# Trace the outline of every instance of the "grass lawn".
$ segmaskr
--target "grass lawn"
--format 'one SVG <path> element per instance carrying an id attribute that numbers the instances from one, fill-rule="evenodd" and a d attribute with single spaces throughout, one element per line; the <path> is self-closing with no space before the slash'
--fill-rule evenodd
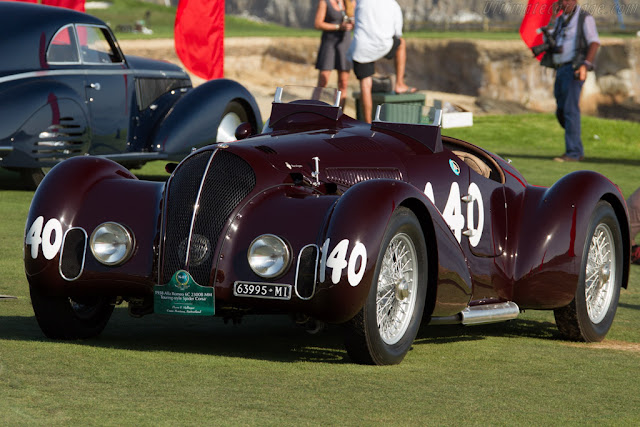
<path id="1" fill-rule="evenodd" d="M 411 352 L 400 366 L 378 367 L 351 365 L 343 348 L 340 326 L 331 326 L 320 335 L 310 336 L 285 316 L 245 317 L 240 325 L 225 325 L 221 319 L 199 319 L 151 315 L 138 320 L 129 317 L 125 308 L 118 308 L 102 336 L 92 340 L 61 343 L 44 338 L 33 316 L 22 261 L 24 223 L 33 193 L 20 188 L 17 174 L 1 170 L 0 175 L 0 293 L 18 297 L 0 300 L 0 415 L 4 425 L 174 425 L 178 424 L 267 425 L 636 425 L 640 422 L 640 383 L 637 375 L 640 358 L 640 267 L 632 265 L 629 289 L 622 291 L 618 314 L 604 343 L 586 345 L 561 341 L 551 312 L 528 311 L 509 323 L 470 327 L 423 327 Z M 584 117 L 583 132 L 588 160 L 579 164 L 559 164 L 550 159 L 563 151 L 562 133 L 552 115 L 477 116 L 474 127 L 444 131 L 450 135 L 465 138 L 511 159 L 532 184 L 549 185 L 570 171 L 582 168 L 603 172 L 629 194 L 640 184 L 640 124 Z M 163 163 L 158 161 L 135 172 L 143 178 L 163 179 Z"/>

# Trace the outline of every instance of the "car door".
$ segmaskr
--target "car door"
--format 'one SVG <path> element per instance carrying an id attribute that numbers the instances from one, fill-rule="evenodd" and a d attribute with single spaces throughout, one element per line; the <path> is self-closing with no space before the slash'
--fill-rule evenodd
<path id="1" fill-rule="evenodd" d="M 123 153 L 128 151 L 129 119 L 134 83 L 125 60 L 108 28 L 92 25 L 76 24 L 81 60 L 86 70 L 86 100 L 90 114 L 90 120 L 92 132 L 92 140 L 89 154 L 104 155 Z"/>

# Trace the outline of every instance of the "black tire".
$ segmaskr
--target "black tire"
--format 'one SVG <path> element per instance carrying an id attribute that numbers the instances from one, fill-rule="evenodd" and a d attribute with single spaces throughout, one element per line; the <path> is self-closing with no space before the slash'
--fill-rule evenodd
<path id="1" fill-rule="evenodd" d="M 37 322 L 45 335 L 50 338 L 68 340 L 92 338 L 101 333 L 109 320 L 114 309 L 111 299 L 104 297 L 90 297 L 74 298 L 58 296 L 48 296 L 30 285 L 30 292 L 32 304 Z"/>
<path id="2" fill-rule="evenodd" d="M 44 178 L 44 177 L 50 168 L 31 168 L 27 169 L 21 169 L 20 172 L 22 180 L 29 189 L 35 190 L 40 184 Z"/>
<path id="3" fill-rule="evenodd" d="M 357 315 L 346 324 L 345 343 L 347 351 L 352 361 L 362 364 L 389 365 L 400 363 L 411 348 L 420 326 L 424 309 L 427 289 L 427 249 L 421 227 L 415 215 L 408 208 L 400 207 L 394 212 L 383 238 L 375 269 L 374 279 L 364 306 Z M 397 245 L 404 245 L 413 259 L 411 267 L 413 271 L 405 271 L 403 275 L 396 274 L 389 283 L 390 273 L 394 269 L 384 264 L 388 261 L 400 263 L 392 254 Z M 405 305 L 406 317 L 399 322 L 401 326 L 399 331 L 391 332 L 385 328 L 385 320 L 397 315 L 401 315 L 397 305 Z M 378 325 L 377 314 L 378 302 L 387 306 L 382 325 Z M 378 291 L 385 291 L 393 290 L 392 296 L 385 298 L 383 294 L 378 299 Z M 409 293 L 402 295 L 402 284 L 408 285 Z M 413 254 L 410 250 L 413 245 Z"/>
<path id="4" fill-rule="evenodd" d="M 226 107 L 219 124 L 216 133 L 216 143 L 225 142 L 236 141 L 235 133 L 236 129 L 241 123 L 250 121 L 248 112 L 245 109 L 238 101 L 231 101 Z"/>
<path id="5" fill-rule="evenodd" d="M 617 309 L 623 272 L 623 258 L 622 235 L 619 223 L 613 209 L 609 203 L 600 200 L 592 214 L 587 231 L 587 238 L 584 245 L 578 284 L 575 296 L 571 303 L 564 307 L 554 310 L 555 319 L 559 330 L 564 337 L 572 341 L 595 342 L 602 341 L 611 327 Z M 596 258 L 596 254 L 602 255 Z"/>

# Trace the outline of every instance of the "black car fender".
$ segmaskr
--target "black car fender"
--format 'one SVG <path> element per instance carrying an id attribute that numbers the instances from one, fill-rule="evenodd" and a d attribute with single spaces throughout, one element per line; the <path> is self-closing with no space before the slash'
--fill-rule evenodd
<path id="1" fill-rule="evenodd" d="M 237 82 L 226 79 L 219 79 L 206 82 L 189 91 L 176 102 L 159 125 L 153 137 L 152 148 L 168 154 L 171 159 L 181 159 L 193 149 L 215 143 L 218 126 L 228 104 L 233 101 L 240 103 L 249 113 L 249 118 L 254 133 L 259 132 L 262 125 L 262 119 L 256 101 L 249 91 Z"/>
<path id="2" fill-rule="evenodd" d="M 64 135 L 72 131 L 74 140 L 79 143 L 76 149 L 86 151 L 89 138 L 88 123 L 88 111 L 83 98 L 72 88 L 64 84 L 55 82 L 31 82 L 16 86 L 0 92 L 0 96 L 7 102 L 11 101 L 11 108 L 3 109 L 3 118 L 0 122 L 0 145 L 11 145 L 18 152 L 29 152 L 24 161 L 33 161 L 31 152 L 32 146 L 36 139 L 40 137 L 41 132 L 49 130 L 64 140 Z M 58 125 L 56 130 L 51 129 L 54 125 Z M 13 154 L 17 157 L 21 154 Z"/>
<path id="3" fill-rule="evenodd" d="M 321 259 L 319 265 L 319 281 L 332 295 L 332 306 L 335 310 L 345 314 L 344 320 L 351 318 L 361 309 L 373 283 L 377 260 L 385 230 L 395 210 L 400 206 L 409 207 L 420 221 L 429 253 L 428 273 L 429 279 L 428 299 L 425 314 L 442 316 L 457 313 L 469 303 L 472 288 L 469 267 L 462 249 L 437 209 L 424 194 L 408 183 L 390 179 L 376 179 L 361 182 L 348 189 L 337 203 L 329 221 L 326 234 L 321 243 Z"/>
<path id="4" fill-rule="evenodd" d="M 514 295 L 513 299 L 522 308 L 547 309 L 561 307 L 570 303 L 574 296 L 580 272 L 582 253 L 585 244 L 587 227 L 596 205 L 602 199 L 611 204 L 615 212 L 619 223 L 623 241 L 623 257 L 628 258 L 630 245 L 628 211 L 623 197 L 618 187 L 601 174 L 591 171 L 577 171 L 567 175 L 546 190 L 533 187 L 525 195 L 522 208 L 521 229 L 510 234 L 507 253 L 516 254 L 513 258 Z M 622 287 L 627 287 L 629 271 L 626 262 L 622 274 Z M 540 300 L 540 295 L 545 296 L 544 300 Z"/>

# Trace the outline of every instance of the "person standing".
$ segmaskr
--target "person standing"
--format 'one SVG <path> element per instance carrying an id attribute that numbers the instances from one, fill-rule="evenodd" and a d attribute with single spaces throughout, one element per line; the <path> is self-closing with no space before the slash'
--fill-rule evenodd
<path id="1" fill-rule="evenodd" d="M 402 12 L 396 0 L 358 0 L 355 11 L 355 23 L 354 36 L 347 56 L 352 59 L 354 71 L 360 84 L 362 108 L 364 119 L 368 124 L 372 122 L 372 77 L 375 71 L 375 62 L 382 58 L 395 59 L 396 81 L 394 89 L 396 93 L 412 93 L 417 90 L 406 85 L 404 79 L 406 63 L 406 41 L 402 38 L 403 20 Z"/>
<path id="2" fill-rule="evenodd" d="M 338 88 L 341 92 L 340 104 L 343 108 L 346 101 L 348 80 L 351 68 L 351 62 L 345 57 L 351 43 L 351 31 L 353 27 L 353 20 L 346 15 L 344 0 L 319 0 L 314 24 L 316 29 L 323 31 L 320 46 L 317 57 L 316 67 L 319 71 L 318 82 L 318 87 L 327 87 L 332 70 L 338 70 Z"/>
<path id="3" fill-rule="evenodd" d="M 560 0 L 553 5 L 562 13 L 555 22 L 554 31 L 557 46 L 553 54 L 553 61 L 556 72 L 554 91 L 557 106 L 556 115 L 560 124 L 565 130 L 565 153 L 561 156 L 553 158 L 559 162 L 576 162 L 584 159 L 584 150 L 581 137 L 581 123 L 579 103 L 581 90 L 587 75 L 587 71 L 593 70 L 593 65 L 600 42 L 594 18 L 580 7 L 575 0 Z"/>

